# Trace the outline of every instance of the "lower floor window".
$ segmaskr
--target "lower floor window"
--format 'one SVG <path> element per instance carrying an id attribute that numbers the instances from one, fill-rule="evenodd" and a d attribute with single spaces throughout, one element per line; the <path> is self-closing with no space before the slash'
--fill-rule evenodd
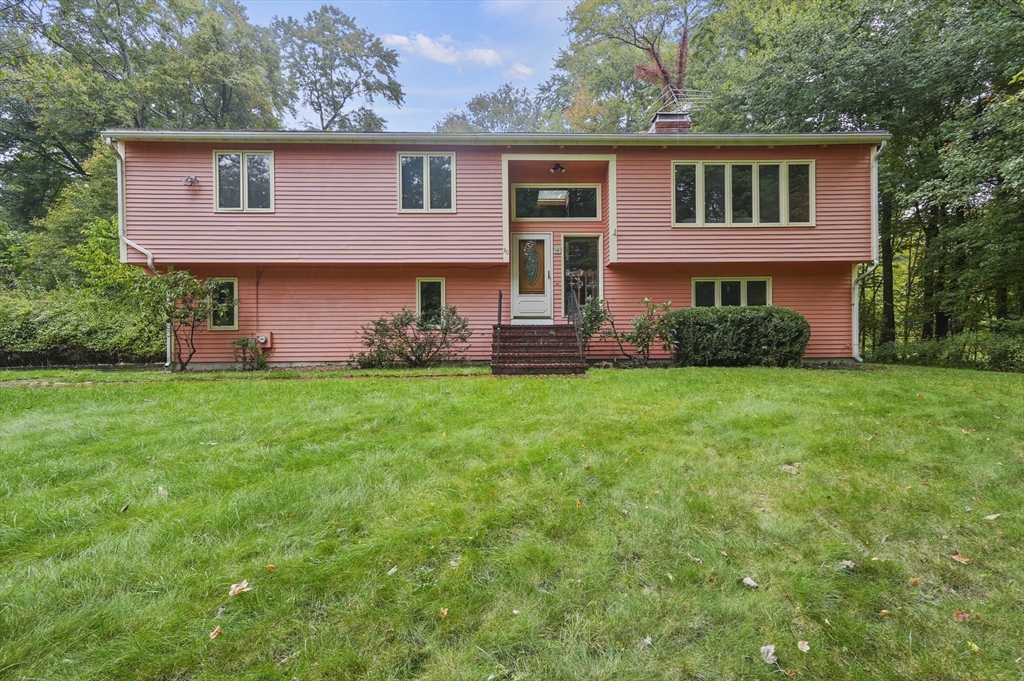
<path id="1" fill-rule="evenodd" d="M 601 242 L 599 237 L 575 237 L 565 236 L 563 243 L 564 309 L 563 314 L 568 317 L 570 311 L 570 299 L 574 297 L 581 306 L 589 298 L 599 299 L 600 295 L 600 282 Z"/>
<path id="2" fill-rule="evenodd" d="M 238 282 L 237 278 L 210 278 L 208 282 L 211 296 L 212 309 L 208 327 L 212 330 L 238 330 L 238 317 L 237 296 Z"/>
<path id="3" fill-rule="evenodd" d="M 440 318 L 445 308 L 445 278 L 418 278 L 417 283 L 417 314 L 427 324 L 436 323 Z"/>
<path id="4" fill-rule="evenodd" d="M 703 278 L 693 280 L 693 307 L 760 306 L 771 305 L 771 278 Z"/>

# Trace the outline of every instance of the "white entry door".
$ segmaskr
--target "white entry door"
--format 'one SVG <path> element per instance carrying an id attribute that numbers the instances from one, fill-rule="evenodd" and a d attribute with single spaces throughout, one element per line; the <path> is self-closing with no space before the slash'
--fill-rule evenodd
<path id="1" fill-rule="evenodd" d="M 520 233 L 511 235 L 512 241 L 512 318 L 514 323 L 552 323 L 552 233 Z"/>

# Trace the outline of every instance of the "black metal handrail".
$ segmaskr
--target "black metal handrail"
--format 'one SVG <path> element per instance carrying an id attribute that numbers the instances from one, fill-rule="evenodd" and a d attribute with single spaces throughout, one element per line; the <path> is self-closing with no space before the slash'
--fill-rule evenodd
<path id="1" fill-rule="evenodd" d="M 498 303 L 497 324 L 495 332 L 495 341 L 494 356 L 496 357 L 500 356 L 501 332 L 503 305 L 503 291 L 499 288 L 498 295 Z"/>
<path id="2" fill-rule="evenodd" d="M 582 272 L 575 270 L 566 273 L 570 294 L 567 301 L 567 317 L 569 322 L 574 328 L 578 346 L 581 362 L 585 364 L 585 347 L 582 311 L 579 302 L 580 293 L 584 287 Z"/>

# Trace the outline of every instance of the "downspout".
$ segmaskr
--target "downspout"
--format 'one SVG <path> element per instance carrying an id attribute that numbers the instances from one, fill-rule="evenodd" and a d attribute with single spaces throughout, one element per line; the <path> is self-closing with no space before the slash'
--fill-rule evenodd
<path id="1" fill-rule="evenodd" d="M 120 144 L 116 142 L 110 137 L 106 137 L 105 142 L 114 152 L 116 156 L 117 172 L 118 229 L 119 240 L 126 246 L 133 248 L 146 256 L 148 268 L 155 274 L 160 274 L 155 266 L 154 254 L 147 249 L 127 238 L 126 231 L 126 202 L 124 172 L 125 173 L 124 157 L 120 148 Z M 171 326 L 168 322 L 166 326 L 166 352 L 165 367 L 170 367 L 172 363 L 172 348 L 173 342 Z"/>
<path id="2" fill-rule="evenodd" d="M 853 332 L 852 336 L 854 353 L 854 359 L 858 362 L 864 361 L 860 353 L 859 328 L 860 300 L 859 296 L 861 283 L 877 269 L 879 262 L 879 230 L 878 197 L 879 190 L 878 179 L 878 156 L 884 149 L 887 143 L 883 139 L 877 147 L 873 147 L 871 153 L 871 199 L 872 203 L 871 214 L 871 223 L 872 263 L 870 267 L 854 279 L 853 286 L 853 317 L 852 322 Z M 853 266 L 855 273 L 857 265 Z"/>

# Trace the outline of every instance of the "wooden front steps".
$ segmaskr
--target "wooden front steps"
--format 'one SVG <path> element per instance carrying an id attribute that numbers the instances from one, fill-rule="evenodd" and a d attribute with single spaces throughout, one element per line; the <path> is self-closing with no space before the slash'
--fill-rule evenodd
<path id="1" fill-rule="evenodd" d="M 492 353 L 491 366 L 493 374 L 517 375 L 528 374 L 582 374 L 586 372 L 586 365 L 581 359 L 574 327 L 567 325 L 504 325 L 492 325 Z"/>

